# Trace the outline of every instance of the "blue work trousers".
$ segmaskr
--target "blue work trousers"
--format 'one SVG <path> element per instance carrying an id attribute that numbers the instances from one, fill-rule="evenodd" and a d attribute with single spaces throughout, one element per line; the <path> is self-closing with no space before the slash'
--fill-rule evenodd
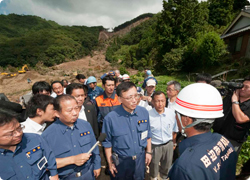
<path id="1" fill-rule="evenodd" d="M 136 159 L 132 160 L 134 159 L 131 157 L 126 157 L 118 156 L 119 158 L 119 164 L 116 168 L 118 172 L 118 173 L 115 174 L 115 176 L 114 178 L 110 172 L 111 180 L 143 180 L 145 176 L 145 151 L 141 152 L 136 155 Z"/>

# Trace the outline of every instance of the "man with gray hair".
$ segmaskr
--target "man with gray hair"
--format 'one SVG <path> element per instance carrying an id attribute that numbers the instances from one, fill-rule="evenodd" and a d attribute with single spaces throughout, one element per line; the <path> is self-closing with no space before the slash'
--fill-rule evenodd
<path id="1" fill-rule="evenodd" d="M 172 109 L 173 109 L 173 106 L 176 100 L 178 94 L 181 88 L 181 86 L 179 82 L 172 80 L 173 81 L 169 81 L 167 84 L 167 90 L 166 88 L 167 98 L 168 96 L 166 103 L 166 107 Z"/>
<path id="2" fill-rule="evenodd" d="M 115 70 L 115 76 L 118 78 L 122 78 L 122 75 L 121 75 L 119 70 Z"/>

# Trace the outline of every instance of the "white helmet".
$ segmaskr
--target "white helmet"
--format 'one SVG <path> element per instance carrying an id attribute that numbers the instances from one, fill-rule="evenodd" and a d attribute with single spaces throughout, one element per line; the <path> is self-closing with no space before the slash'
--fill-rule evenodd
<path id="1" fill-rule="evenodd" d="M 128 74 L 124 74 L 122 77 L 123 80 L 127 80 L 130 79 L 129 75 Z"/>
<path id="2" fill-rule="evenodd" d="M 218 90 L 212 86 L 204 83 L 195 83 L 190 85 L 189 85 L 182 89 L 178 95 L 176 100 L 175 103 L 174 109 L 181 114 L 182 114 L 189 117 L 198 118 L 214 119 L 215 118 L 223 117 L 223 105 L 221 96 Z"/>
<path id="3" fill-rule="evenodd" d="M 196 125 L 197 124 L 204 122 L 208 123 L 212 123 L 215 118 L 223 117 L 224 116 L 223 111 L 223 105 L 221 96 L 218 90 L 212 86 L 208 84 L 202 83 L 195 83 L 190 85 L 189 85 L 182 89 L 178 95 L 176 100 L 175 103 L 174 108 L 177 112 L 177 114 L 180 121 L 180 114 L 186 116 L 197 119 L 196 120 L 196 121 L 189 125 L 185 127 L 183 127 L 181 121 L 180 122 L 182 127 L 183 133 L 185 129 Z"/>

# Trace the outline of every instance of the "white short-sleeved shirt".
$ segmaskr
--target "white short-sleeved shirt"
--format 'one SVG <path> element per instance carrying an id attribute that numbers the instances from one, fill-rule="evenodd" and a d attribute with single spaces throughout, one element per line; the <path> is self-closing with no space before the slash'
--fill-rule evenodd
<path id="1" fill-rule="evenodd" d="M 160 114 L 154 108 L 149 111 L 150 129 L 151 127 L 152 137 L 151 142 L 156 145 L 163 144 L 173 139 L 172 133 L 174 132 L 178 132 L 178 128 L 174 110 L 167 108 L 165 108 L 164 113 Z"/>

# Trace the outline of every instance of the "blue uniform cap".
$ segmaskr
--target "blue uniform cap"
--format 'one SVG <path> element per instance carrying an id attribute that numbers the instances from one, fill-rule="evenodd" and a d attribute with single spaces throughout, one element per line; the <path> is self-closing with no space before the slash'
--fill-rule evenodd
<path id="1" fill-rule="evenodd" d="M 152 74 L 151 70 L 147 70 L 146 74 L 148 75 L 148 76 Z"/>
<path id="2" fill-rule="evenodd" d="M 87 80 L 87 84 L 93 83 L 98 81 L 96 79 L 94 76 L 90 76 Z"/>

